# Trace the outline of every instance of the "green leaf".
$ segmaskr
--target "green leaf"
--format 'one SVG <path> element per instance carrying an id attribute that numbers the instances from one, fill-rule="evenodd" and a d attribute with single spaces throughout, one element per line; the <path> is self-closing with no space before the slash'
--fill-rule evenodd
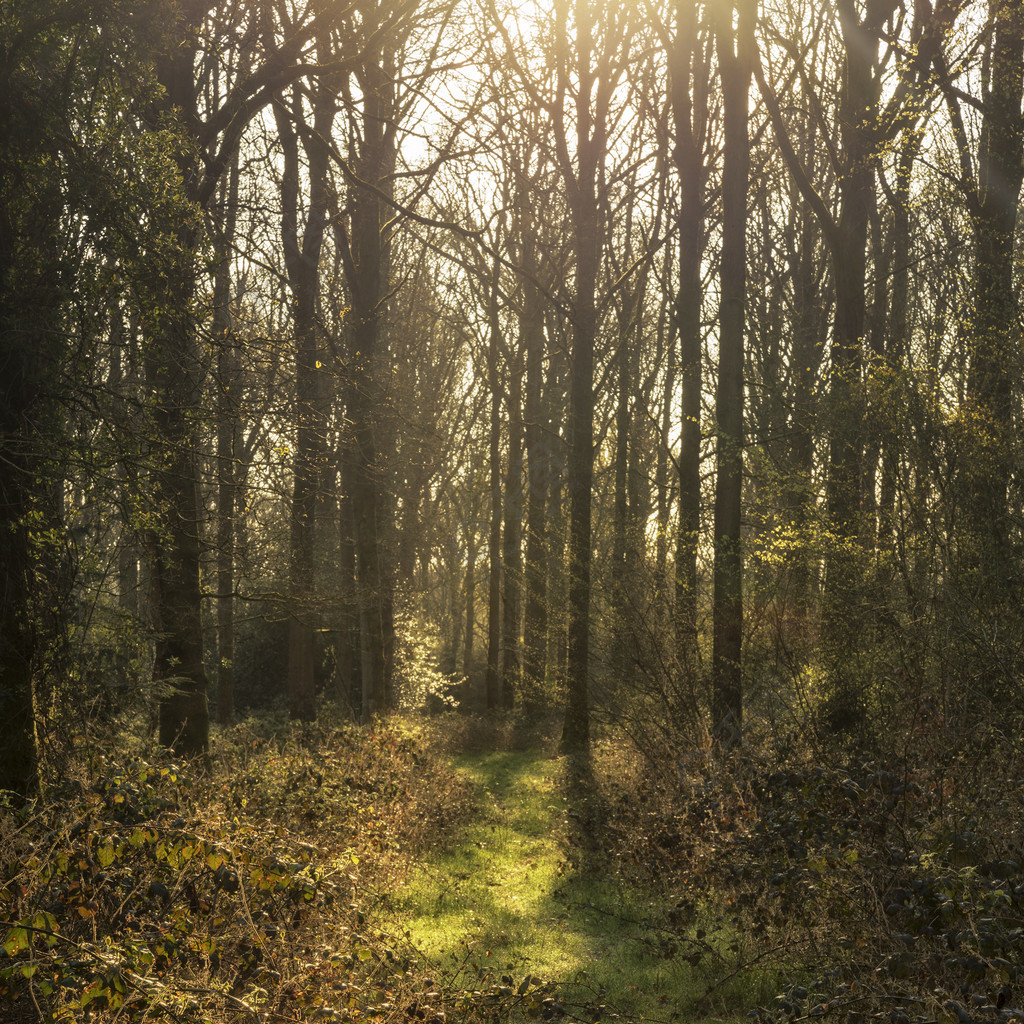
<path id="1" fill-rule="evenodd" d="M 32 924 L 33 928 L 46 932 L 45 944 L 49 948 L 55 946 L 58 940 L 54 934 L 58 929 L 58 923 L 55 917 L 52 913 L 44 911 L 37 913 L 33 919 Z"/>
<path id="2" fill-rule="evenodd" d="M 79 1007 L 84 1008 L 94 1000 L 104 994 L 103 990 L 104 986 L 102 981 L 98 979 L 90 984 L 82 993 L 79 1002 Z"/>
<path id="3" fill-rule="evenodd" d="M 29 940 L 27 928 L 22 927 L 15 927 L 9 933 L 3 947 L 10 957 L 29 948 Z"/>

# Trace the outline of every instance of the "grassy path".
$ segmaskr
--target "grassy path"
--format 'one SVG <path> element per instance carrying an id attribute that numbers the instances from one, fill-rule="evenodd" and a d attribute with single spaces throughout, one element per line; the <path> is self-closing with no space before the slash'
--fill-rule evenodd
<path id="1" fill-rule="evenodd" d="M 455 764 L 473 781 L 478 793 L 479 815 L 464 831 L 459 844 L 428 858 L 396 901 L 405 926 L 424 953 L 442 970 L 476 957 L 520 978 L 530 974 L 571 987 L 581 1002 L 605 1003 L 609 1013 L 663 1020 L 692 1014 L 695 995 L 704 989 L 689 966 L 658 948 L 658 933 L 648 923 L 656 908 L 641 894 L 612 877 L 579 870 L 566 862 L 566 801 L 560 789 L 561 765 L 537 752 L 497 752 L 460 757 Z"/>

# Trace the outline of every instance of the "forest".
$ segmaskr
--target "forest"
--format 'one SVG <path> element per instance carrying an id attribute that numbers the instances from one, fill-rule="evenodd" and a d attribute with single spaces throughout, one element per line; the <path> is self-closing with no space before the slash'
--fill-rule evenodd
<path id="1" fill-rule="evenodd" d="M 0 0 L 0 1018 L 16 1021 L 304 1022 L 723 1021 L 792 1024 L 821 1016 L 851 1024 L 1024 1024 L 1024 467 L 1020 292 L 1024 277 L 1024 0 Z"/>

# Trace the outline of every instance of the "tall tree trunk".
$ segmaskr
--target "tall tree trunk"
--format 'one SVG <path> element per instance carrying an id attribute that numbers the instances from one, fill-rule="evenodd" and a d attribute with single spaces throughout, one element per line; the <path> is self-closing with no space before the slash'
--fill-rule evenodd
<path id="1" fill-rule="evenodd" d="M 826 513 L 834 537 L 825 568 L 825 590 L 822 611 L 822 636 L 827 638 L 823 653 L 829 682 L 828 726 L 841 731 L 855 728 L 863 715 L 863 695 L 856 667 L 857 644 L 863 625 L 862 567 L 858 548 L 864 413 L 862 377 L 866 319 L 867 246 L 869 215 L 874 196 L 876 145 L 874 133 L 878 112 L 879 86 L 875 72 L 879 25 L 872 19 L 882 12 L 869 6 L 869 19 L 861 23 L 853 0 L 842 0 L 838 7 L 844 42 L 844 72 L 840 111 L 843 171 L 840 183 L 840 212 L 832 251 L 836 293 L 836 308 L 831 350 L 830 415 Z"/>
<path id="2" fill-rule="evenodd" d="M 33 405 L 44 366 L 37 362 L 37 353 L 27 334 L 21 334 L 25 322 L 19 316 L 16 322 L 5 296 L 0 293 L 0 333 L 5 354 L 5 369 L 0 381 L 0 559 L 4 568 L 4 584 L 0 591 L 0 670 L 4 682 L 0 690 L 0 715 L 5 726 L 0 732 L 0 787 L 26 798 L 36 789 L 37 777 L 33 680 L 36 634 L 29 612 L 33 565 L 30 537 L 31 490 L 37 474 L 31 456 L 39 440 L 32 437 Z M 9 280 L 8 267 L 0 265 L 4 281 Z M 0 249 L 0 260 L 11 250 Z"/>
<path id="3" fill-rule="evenodd" d="M 504 709 L 512 709 L 521 683 L 520 626 L 522 575 L 523 446 L 522 383 L 518 358 L 509 370 L 508 405 L 508 458 L 506 470 L 504 494 L 504 527 L 502 549 L 502 636 L 501 702 Z"/>
<path id="4" fill-rule="evenodd" d="M 237 208 L 239 172 L 237 161 L 232 166 L 225 192 L 226 214 L 217 236 L 218 262 L 215 275 L 213 320 L 217 351 L 217 577 L 217 718 L 222 725 L 230 724 L 234 716 L 235 644 L 234 621 L 236 477 L 237 471 L 236 454 L 239 442 L 240 382 L 240 363 L 238 342 L 234 332 L 231 304 L 230 246 L 234 235 L 235 212 Z"/>
<path id="5" fill-rule="evenodd" d="M 137 681 L 133 678 L 130 651 L 137 641 L 139 606 L 139 557 L 136 528 L 132 510 L 138 496 L 138 466 L 127 444 L 117 464 L 119 520 L 118 564 L 117 575 L 118 607 L 123 633 L 117 646 L 116 663 L 116 685 L 127 693 L 129 687 L 135 687 Z M 136 361 L 137 348 L 134 331 L 129 332 L 122 309 L 116 305 L 111 311 L 110 334 L 111 349 L 109 382 L 112 394 L 120 397 L 138 388 Z M 121 428 L 129 433 L 133 418 L 125 401 L 122 406 Z"/>
<path id="6" fill-rule="evenodd" d="M 619 317 L 616 363 L 614 494 L 612 526 L 612 562 L 610 572 L 611 597 L 613 617 L 611 663 L 613 675 L 618 682 L 626 682 L 630 659 L 628 651 L 630 630 L 627 585 L 627 559 L 629 524 L 628 478 L 632 428 L 630 403 L 633 389 L 630 360 L 632 307 L 631 296 L 624 295 Z"/>
<path id="7" fill-rule="evenodd" d="M 525 285 L 523 329 L 526 361 L 525 432 L 528 490 L 527 495 L 525 573 L 525 601 L 523 651 L 523 679 L 524 701 L 527 711 L 535 710 L 539 705 L 546 678 L 547 590 L 546 582 L 547 540 L 547 504 L 550 476 L 551 453 L 548 437 L 549 425 L 543 398 L 543 365 L 544 347 L 543 312 L 539 290 L 530 282 Z"/>
<path id="8" fill-rule="evenodd" d="M 908 305 L 911 257 L 910 244 L 910 187 L 912 171 L 924 134 L 915 124 L 904 130 L 901 141 L 895 182 L 893 191 L 892 230 L 893 235 L 892 278 L 888 324 L 889 333 L 885 357 L 887 368 L 893 376 L 903 370 L 909 349 Z M 900 448 L 898 440 L 891 432 L 886 432 L 882 442 L 882 475 L 879 500 L 878 543 L 880 550 L 887 550 L 891 545 L 894 517 L 897 475 L 899 471 Z"/>
<path id="9" fill-rule="evenodd" d="M 339 575 L 338 588 L 339 617 L 335 647 L 335 686 L 336 698 L 340 706 L 350 708 L 356 717 L 361 713 L 362 699 L 361 666 L 359 660 L 360 631 L 356 576 L 355 518 L 350 486 L 352 449 L 343 439 L 339 444 L 339 454 L 337 471 L 338 487 L 339 558 L 338 571 Z"/>
<path id="10" fill-rule="evenodd" d="M 470 521 L 465 528 L 467 555 L 464 582 L 465 608 L 465 625 L 463 659 L 463 671 L 466 681 L 466 689 L 462 702 L 463 706 L 469 705 L 472 692 L 474 673 L 475 605 L 475 593 L 476 583 L 475 574 L 477 555 L 477 532 L 474 524 Z"/>
<path id="11" fill-rule="evenodd" d="M 357 590 L 361 642 L 362 720 L 368 721 L 387 712 L 387 691 L 384 593 L 385 571 L 381 531 L 380 500 L 381 485 L 374 419 L 377 412 L 377 389 L 373 372 L 365 364 L 376 342 L 376 325 L 372 319 L 358 321 L 353 330 L 352 341 L 353 354 L 358 356 L 358 379 L 352 386 L 349 404 L 355 426 L 355 460 L 351 490 L 354 514 Z"/>
<path id="12" fill-rule="evenodd" d="M 393 53 L 386 49 L 368 59 L 356 72 L 361 92 L 361 110 L 352 114 L 358 124 L 354 147 L 350 235 L 346 238 L 340 223 L 337 236 L 343 255 L 342 262 L 351 292 L 351 323 L 349 364 L 352 375 L 348 406 L 353 427 L 354 447 L 351 493 L 354 510 L 359 612 L 361 635 L 364 721 L 387 712 L 392 699 L 391 678 L 394 643 L 393 595 L 385 534 L 388 508 L 380 437 L 386 389 L 380 381 L 387 365 L 387 344 L 383 329 L 389 272 L 389 240 L 385 237 L 388 208 L 385 199 L 392 190 L 396 158 L 395 81 Z M 368 21 L 363 30 L 372 35 L 373 27 Z"/>
<path id="13" fill-rule="evenodd" d="M 821 304 L 819 263 L 816 253 L 820 233 L 814 216 L 798 195 L 792 200 L 799 205 L 797 216 L 796 266 L 794 272 L 793 338 L 791 356 L 793 380 L 792 412 L 789 426 L 790 446 L 788 471 L 783 499 L 787 517 L 798 541 L 788 559 L 792 600 L 801 632 L 810 608 L 811 596 L 811 557 L 804 539 L 815 509 L 813 480 L 816 413 L 815 386 L 824 352 L 822 337 L 826 315 Z M 809 132 L 804 165 L 813 166 L 813 132 Z"/>
<path id="14" fill-rule="evenodd" d="M 178 225 L 174 255 L 159 269 L 153 268 L 149 317 L 142 323 L 147 334 L 145 373 L 153 398 L 152 420 L 155 431 L 156 465 L 153 475 L 154 508 L 160 521 L 149 532 L 152 612 L 156 634 L 153 676 L 158 696 L 159 742 L 181 756 L 205 754 L 209 740 L 208 684 L 203 659 L 200 570 L 202 507 L 200 496 L 200 470 L 195 412 L 199 407 L 201 384 L 195 334 L 195 313 L 199 225 L 193 222 Z M 196 108 L 194 68 L 198 45 L 193 24 L 181 26 L 188 40 L 173 48 L 158 64 L 157 74 L 164 91 L 163 107 L 168 112 L 194 112 Z M 202 180 L 195 140 L 183 130 L 174 154 L 186 197 L 202 206 Z M 190 18 L 201 17 L 201 12 L 192 11 Z"/>
<path id="15" fill-rule="evenodd" d="M 225 337 L 222 341 L 223 350 L 218 353 L 218 374 L 225 392 L 219 399 L 218 419 L 217 506 L 217 638 L 218 642 L 217 665 L 218 670 L 217 717 L 220 724 L 229 725 L 234 716 L 235 645 L 234 625 L 235 553 L 235 461 L 237 434 L 237 408 L 231 386 L 225 382 L 237 379 L 237 357 L 232 340 Z"/>
<path id="16" fill-rule="evenodd" d="M 672 398 L 675 387 L 676 357 L 675 345 L 671 340 L 667 348 L 661 400 L 661 416 L 656 458 L 655 477 L 657 535 L 656 540 L 656 574 L 659 593 L 669 593 L 668 564 L 670 517 L 673 489 L 670 484 L 669 467 L 669 449 L 672 421 Z"/>
<path id="17" fill-rule="evenodd" d="M 698 30 L 698 4 L 693 0 L 678 0 L 676 11 L 676 33 L 670 57 L 669 86 L 675 132 L 674 160 L 682 191 L 677 219 L 679 275 L 675 306 L 675 321 L 678 334 L 681 387 L 681 446 L 678 466 L 679 512 L 676 552 L 675 623 L 678 665 L 691 690 L 697 668 L 698 570 L 701 498 L 700 475 L 702 367 L 701 311 L 703 294 L 701 283 L 702 256 L 704 249 L 704 210 L 706 173 L 703 152 L 708 117 L 707 68 L 701 51 Z M 686 715 L 689 710 L 677 709 L 676 713 Z"/>
<path id="18" fill-rule="evenodd" d="M 194 228 L 180 228 L 179 260 L 184 264 L 153 285 L 161 300 L 156 306 L 156 323 L 151 322 L 145 360 L 147 381 L 154 396 L 153 421 L 162 456 L 153 475 L 154 504 L 161 521 L 149 534 L 151 554 L 151 589 L 156 637 L 153 676 L 159 699 L 159 742 L 181 756 L 193 756 L 207 752 L 209 733 L 207 681 L 203 658 L 200 574 L 200 540 L 203 511 L 200 498 L 198 444 L 193 412 L 199 405 L 199 370 L 194 345 L 193 308 L 195 271 L 191 264 L 196 241 Z"/>
<path id="19" fill-rule="evenodd" d="M 552 430 L 559 429 L 553 445 L 549 491 L 547 533 L 551 540 L 550 549 L 554 557 L 548 558 L 548 663 L 551 667 L 556 692 L 562 693 L 566 684 L 568 669 L 568 549 L 565 481 L 568 446 L 567 427 L 564 422 L 566 370 L 562 365 L 561 353 L 555 347 L 545 397 L 545 405 Z"/>
<path id="20" fill-rule="evenodd" d="M 563 55 L 558 67 L 558 97 L 554 106 L 554 136 L 556 152 L 569 210 L 575 266 L 570 318 L 571 328 L 569 392 L 569 446 L 566 481 L 569 505 L 568 649 L 565 714 L 561 742 L 562 749 L 571 755 L 590 756 L 589 670 L 591 638 L 592 510 L 594 447 L 593 428 L 595 405 L 594 380 L 595 346 L 598 325 L 597 284 L 602 252 L 600 171 L 603 166 L 607 144 L 609 94 L 623 59 L 615 31 L 625 32 L 625 22 L 606 21 L 601 27 L 605 52 L 600 58 L 596 51 L 595 8 L 586 0 L 577 0 L 572 6 L 574 67 L 570 67 L 569 1 L 556 4 L 557 36 Z M 565 116 L 568 103 L 573 104 L 573 156 Z"/>
<path id="21" fill-rule="evenodd" d="M 567 468 L 567 485 L 569 500 L 569 561 L 567 699 L 561 747 L 568 753 L 581 754 L 589 752 L 590 734 L 589 711 L 589 681 L 592 511 L 591 506 L 593 484 L 594 350 L 596 331 L 596 284 L 598 264 L 597 207 L 592 196 L 579 197 L 574 217 L 577 254 L 572 336 L 569 419 L 570 423 L 570 445 Z"/>
<path id="22" fill-rule="evenodd" d="M 487 710 L 495 710 L 500 704 L 501 550 L 502 500 L 501 489 L 501 396 L 498 372 L 500 334 L 498 293 L 500 269 L 500 263 L 495 260 L 489 297 L 489 333 L 487 355 L 487 367 L 490 392 L 490 411 L 488 440 L 489 490 L 490 496 L 488 546 L 488 635 L 485 686 Z"/>
<path id="23" fill-rule="evenodd" d="M 651 391 L 654 381 L 653 375 L 641 379 L 640 358 L 644 340 L 644 299 L 648 285 L 645 273 L 641 268 L 638 272 L 628 348 L 627 375 L 633 382 L 629 413 L 629 439 L 627 453 L 626 541 L 624 554 L 625 588 L 628 634 L 627 653 L 631 667 L 637 664 L 639 630 L 645 628 L 638 611 L 650 596 L 643 591 L 648 582 L 646 555 L 646 529 L 653 507 L 650 470 L 647 463 L 647 455 L 653 440 L 648 417 L 637 412 L 651 407 Z"/>
<path id="24" fill-rule="evenodd" d="M 893 233 L 886 231 L 875 196 L 872 202 L 869 218 L 871 259 L 873 288 L 866 328 L 866 343 L 868 362 L 865 375 L 867 390 L 865 398 L 865 418 L 870 424 L 877 421 L 874 392 L 885 375 L 885 344 L 887 329 L 888 291 L 891 275 Z M 878 522 L 878 467 L 882 445 L 881 432 L 872 429 L 866 437 L 862 467 L 860 504 L 861 512 L 859 524 L 861 547 L 868 557 L 874 556 Z"/>
<path id="25" fill-rule="evenodd" d="M 293 487 L 290 517 L 290 586 L 288 684 L 291 717 L 309 721 L 315 718 L 315 557 L 316 515 L 326 454 L 325 421 L 322 395 L 321 349 L 317 313 L 320 280 L 319 263 L 327 225 L 329 152 L 325 141 L 330 135 L 334 119 L 335 98 L 323 83 L 318 85 L 314 94 L 311 131 L 302 131 L 302 146 L 307 158 L 306 223 L 300 227 L 300 127 L 304 121 L 303 98 L 306 90 L 293 89 L 289 108 L 279 101 L 273 107 L 284 156 L 281 184 L 282 204 L 282 237 L 286 269 L 293 300 L 293 329 L 295 337 L 295 442 L 292 471 Z M 319 58 L 325 62 L 330 58 L 330 45 L 321 40 L 318 45 Z"/>
<path id="26" fill-rule="evenodd" d="M 981 584 L 995 599 L 1006 594 L 1009 528 L 1007 518 L 1007 494 L 1013 463 L 1013 389 L 1019 354 L 1018 302 L 1014 284 L 1014 229 L 1017 220 L 1022 179 L 1022 139 L 1024 132 L 1021 109 L 1024 74 L 1024 5 L 1018 0 L 991 0 L 990 19 L 993 37 L 978 157 L 978 189 L 971 211 L 974 234 L 974 321 L 969 350 L 968 399 L 978 423 L 971 438 L 975 449 L 967 454 L 965 518 L 968 532 L 968 563 L 979 571 Z"/>
<path id="27" fill-rule="evenodd" d="M 743 376 L 745 282 L 746 278 L 746 210 L 750 145 L 747 126 L 754 43 L 755 0 L 742 0 L 724 7 L 715 28 L 724 103 L 723 189 L 723 227 L 721 265 L 721 302 L 719 318 L 719 370 L 716 403 L 717 439 L 714 529 L 714 566 L 712 731 L 717 741 L 727 748 L 739 743 L 742 736 L 742 630 L 743 626 L 741 521 L 742 493 L 744 383 Z M 733 33 L 731 13 L 736 9 L 739 23 Z"/>

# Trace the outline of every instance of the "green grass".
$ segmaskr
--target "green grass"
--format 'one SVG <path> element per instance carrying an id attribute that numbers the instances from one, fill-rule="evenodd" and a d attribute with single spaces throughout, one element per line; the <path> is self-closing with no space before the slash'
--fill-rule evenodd
<path id="1" fill-rule="evenodd" d="M 699 1008 L 702 1016 L 741 1017 L 756 998 L 748 989 L 753 978 L 740 979 L 710 1004 L 704 999 L 708 976 L 661 946 L 663 935 L 650 923 L 662 917 L 666 897 L 643 892 L 613 876 L 573 866 L 566 861 L 567 802 L 561 791 L 561 764 L 536 752 L 498 752 L 460 757 L 455 765 L 471 779 L 478 793 L 479 813 L 453 846 L 425 860 L 404 891 L 395 894 L 397 908 L 416 945 L 441 971 L 468 962 L 488 964 L 519 979 L 529 974 L 560 984 L 568 1000 L 606 1005 L 606 1014 L 662 1020 L 692 1017 Z"/>

